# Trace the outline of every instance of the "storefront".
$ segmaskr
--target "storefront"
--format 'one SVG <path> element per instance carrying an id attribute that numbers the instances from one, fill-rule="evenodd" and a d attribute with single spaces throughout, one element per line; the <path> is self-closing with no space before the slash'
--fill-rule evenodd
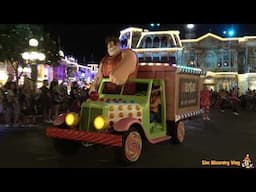
<path id="1" fill-rule="evenodd" d="M 5 83 L 8 78 L 7 70 L 6 66 L 7 67 L 5 63 L 0 62 L 0 87 L 2 87 Z"/>
<path id="2" fill-rule="evenodd" d="M 248 77 L 248 88 L 252 90 L 254 90 L 255 89 L 256 91 L 256 73 L 247 73 Z"/>
<path id="3" fill-rule="evenodd" d="M 233 87 L 238 86 L 238 75 L 237 73 L 227 72 L 222 72 L 220 73 L 216 73 L 216 77 L 215 75 L 216 81 L 216 90 L 218 91 L 222 89 L 226 90 L 228 91 L 232 89 Z"/>
<path id="4" fill-rule="evenodd" d="M 38 64 L 37 67 L 38 72 L 37 81 L 37 87 L 41 87 L 42 85 L 43 80 L 47 79 L 48 81 L 52 81 L 53 77 L 53 70 L 51 66 L 46 64 Z M 0 86 L 4 85 L 8 79 L 8 77 L 13 76 L 12 81 L 16 81 L 16 78 L 15 71 L 11 64 L 10 63 L 6 63 L 0 62 Z M 28 65 L 24 67 L 18 66 L 18 75 L 20 76 L 18 84 L 21 85 L 25 84 L 24 83 L 24 77 L 32 78 L 31 77 L 31 67 L 28 63 Z"/>
<path id="5" fill-rule="evenodd" d="M 218 91 L 222 89 L 229 91 L 231 89 L 236 86 L 238 86 L 238 74 L 234 72 L 216 72 L 218 73 L 212 72 L 207 72 L 206 76 L 204 77 L 203 78 L 203 84 L 207 86 L 208 88 L 213 90 Z"/>

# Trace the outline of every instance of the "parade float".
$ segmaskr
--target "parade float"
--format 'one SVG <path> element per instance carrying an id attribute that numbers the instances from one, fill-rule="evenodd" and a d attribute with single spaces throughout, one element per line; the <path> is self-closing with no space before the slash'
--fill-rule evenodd
<path id="1" fill-rule="evenodd" d="M 94 144 L 112 146 L 116 157 L 120 162 L 131 163 L 138 161 L 142 154 L 144 141 L 153 144 L 169 140 L 175 143 L 183 143 L 185 134 L 184 120 L 193 118 L 197 116 L 202 112 L 200 109 L 200 76 L 202 73 L 202 69 L 182 66 L 171 65 L 167 63 L 139 63 L 137 78 L 128 80 L 125 85 L 119 85 L 119 90 L 112 93 L 106 90 L 106 84 L 110 83 L 109 79 L 102 79 L 97 93 L 91 94 L 90 98 L 81 105 L 81 109 L 79 113 L 71 112 L 59 115 L 51 126 L 46 129 L 47 136 L 53 139 L 56 150 L 62 154 L 69 155 L 76 153 L 81 146 L 88 144 Z M 160 91 L 161 104 L 159 106 L 159 114 L 157 120 L 152 122 L 150 120 L 150 99 L 153 86 L 158 86 Z M 127 85 L 131 83 L 135 84 L 136 90 L 132 93 L 127 90 Z"/>

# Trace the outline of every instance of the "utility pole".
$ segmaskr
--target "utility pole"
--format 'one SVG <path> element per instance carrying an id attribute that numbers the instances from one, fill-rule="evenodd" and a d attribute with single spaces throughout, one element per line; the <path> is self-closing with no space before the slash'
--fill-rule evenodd
<path id="1" fill-rule="evenodd" d="M 94 56 L 92 52 L 91 54 L 91 61 L 93 64 L 94 60 Z"/>
<path id="2" fill-rule="evenodd" d="M 58 49 L 61 50 L 61 39 L 59 34 L 58 37 Z"/>

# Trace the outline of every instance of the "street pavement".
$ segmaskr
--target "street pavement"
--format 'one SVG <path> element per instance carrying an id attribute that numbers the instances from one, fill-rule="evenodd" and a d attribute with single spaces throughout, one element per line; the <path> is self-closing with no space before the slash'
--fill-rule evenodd
<path id="1" fill-rule="evenodd" d="M 93 168 L 242 168 L 236 163 L 241 163 L 247 153 L 256 167 L 256 112 L 248 111 L 241 111 L 239 116 L 233 115 L 231 111 L 227 110 L 223 113 L 214 109 L 210 114 L 211 121 L 204 121 L 200 118 L 195 120 L 189 120 L 185 122 L 186 130 L 185 140 L 183 144 L 173 144 L 169 141 L 153 145 L 146 143 L 143 147 L 143 152 L 141 157 L 137 163 L 126 166 L 120 165 L 114 159 L 114 155 L 112 147 L 95 145 L 88 147 L 82 147 L 78 153 L 70 157 L 64 157 L 58 154 L 55 150 L 51 139 L 45 135 L 45 130 L 48 125 L 46 124 L 35 127 L 4 127 L 4 125 L 0 125 L 0 168 Z M 208 162 L 208 165 L 203 165 L 202 162 Z M 225 163 L 229 161 L 229 165 Z"/>

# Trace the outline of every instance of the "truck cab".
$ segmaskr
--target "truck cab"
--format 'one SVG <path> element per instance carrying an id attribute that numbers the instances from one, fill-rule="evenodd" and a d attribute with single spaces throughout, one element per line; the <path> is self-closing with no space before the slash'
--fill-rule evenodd
<path id="1" fill-rule="evenodd" d="M 79 129 L 86 131 L 95 131 L 92 125 L 93 121 L 97 116 L 101 116 L 107 119 L 107 123 L 112 126 L 114 131 L 119 132 L 128 131 L 129 127 L 129 123 L 123 124 L 119 124 L 125 120 L 128 122 L 130 121 L 135 123 L 141 130 L 145 135 L 148 140 L 154 144 L 154 139 L 166 136 L 166 132 L 165 101 L 165 92 L 164 88 L 165 86 L 163 80 L 141 79 L 136 79 L 130 80 L 113 93 L 106 91 L 105 86 L 108 83 L 110 83 L 108 79 L 103 79 L 99 89 L 99 98 L 95 101 L 91 100 L 83 103 L 81 113 L 87 115 L 82 115 L 80 124 Z M 159 117 L 158 121 L 150 122 L 150 99 L 153 85 L 159 85 L 161 88 L 161 102 L 160 106 L 163 106 L 159 112 Z M 126 91 L 127 85 L 131 83 L 135 84 L 136 90 L 132 93 Z"/>

